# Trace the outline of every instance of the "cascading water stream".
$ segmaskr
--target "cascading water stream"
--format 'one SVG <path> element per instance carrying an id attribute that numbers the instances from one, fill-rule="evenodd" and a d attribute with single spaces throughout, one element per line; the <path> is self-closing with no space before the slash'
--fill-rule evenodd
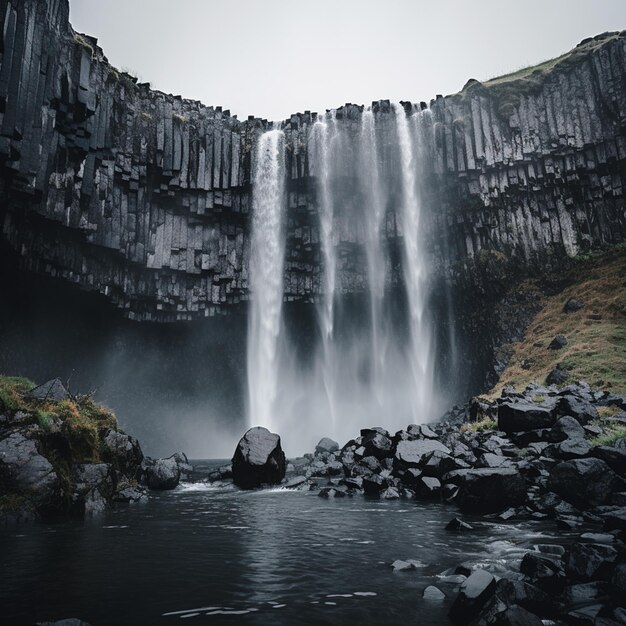
<path id="1" fill-rule="evenodd" d="M 319 315 L 322 344 L 322 379 L 327 399 L 331 422 L 335 422 L 334 381 L 334 362 L 332 348 L 334 325 L 334 311 L 336 284 L 336 247 L 333 228 L 334 212 L 334 199 L 332 191 L 332 173 L 334 148 L 337 138 L 337 132 L 335 111 L 333 110 L 315 122 L 313 129 L 318 168 L 318 197 L 320 228 L 320 241 L 323 259 L 323 289 Z"/>
<path id="2" fill-rule="evenodd" d="M 401 104 L 395 102 L 393 106 L 396 122 L 400 157 L 402 200 L 400 210 L 404 250 L 403 268 L 409 313 L 409 333 L 410 337 L 409 358 L 413 381 L 412 407 L 413 419 L 420 421 L 427 417 L 432 401 L 432 383 L 433 373 L 430 361 L 430 334 L 424 312 L 427 294 L 426 289 L 427 269 L 422 250 L 422 239 L 420 230 L 421 204 L 417 183 L 418 164 L 417 151 L 411 131 L 410 119 Z M 418 145 L 423 137 L 417 136 Z M 412 113 L 418 116 L 422 113 Z"/>
<path id="3" fill-rule="evenodd" d="M 381 245 L 381 228 L 384 215 L 384 201 L 381 182 L 378 144 L 376 134 L 376 119 L 372 109 L 368 108 L 362 114 L 359 140 L 360 148 L 360 173 L 359 182 L 362 188 L 362 196 L 364 200 L 366 234 L 364 242 L 367 260 L 367 274 L 370 300 L 371 334 L 370 354 L 372 387 L 379 405 L 383 403 L 381 385 L 385 362 L 385 353 L 383 321 L 383 304 L 384 300 L 386 264 Z"/>
<path id="4" fill-rule="evenodd" d="M 278 346 L 282 324 L 284 244 L 283 217 L 285 200 L 284 177 L 284 138 L 282 130 L 272 130 L 262 134 L 258 139 L 254 177 L 251 250 L 249 272 L 251 303 L 249 316 L 247 369 L 249 398 L 248 410 L 249 424 L 272 428 L 275 417 L 279 375 Z"/>

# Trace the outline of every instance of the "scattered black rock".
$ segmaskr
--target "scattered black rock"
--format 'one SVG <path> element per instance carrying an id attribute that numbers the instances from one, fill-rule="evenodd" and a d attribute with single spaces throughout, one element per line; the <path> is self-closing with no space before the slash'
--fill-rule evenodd
<path id="1" fill-rule="evenodd" d="M 458 518 L 454 518 L 446 525 L 445 529 L 451 531 L 466 531 L 473 530 L 473 527 L 469 524 Z"/>
<path id="2" fill-rule="evenodd" d="M 563 313 L 572 313 L 580 310 L 586 306 L 582 301 L 574 298 L 569 298 L 565 303 L 563 307 Z"/>
<path id="3" fill-rule="evenodd" d="M 548 349 L 553 350 L 559 350 L 564 348 L 568 344 L 567 338 L 563 335 L 557 335 L 550 343 L 548 346 Z"/>
<path id="4" fill-rule="evenodd" d="M 551 371 L 546 378 L 546 384 L 551 385 L 560 385 L 566 382 L 569 376 L 567 371 L 557 366 L 557 367 L 552 370 Z"/>
<path id="5" fill-rule="evenodd" d="M 449 616 L 452 621 L 458 624 L 466 624 L 479 615 L 480 611 L 495 593 L 496 585 L 496 581 L 493 575 L 483 570 L 476 570 L 462 583 L 458 594 L 449 612 Z"/>
<path id="6" fill-rule="evenodd" d="M 253 489 L 265 484 L 279 484 L 285 476 L 286 468 L 286 461 L 279 436 L 262 427 L 253 427 L 247 431 L 238 444 L 232 462 L 233 482 L 239 487 L 245 489 Z"/>
<path id="7" fill-rule="evenodd" d="M 548 485 L 551 490 L 568 502 L 580 508 L 587 508 L 591 506 L 603 504 L 608 501 L 616 484 L 617 476 L 604 461 L 594 458 L 583 458 L 560 462 L 552 469 L 549 479 Z"/>

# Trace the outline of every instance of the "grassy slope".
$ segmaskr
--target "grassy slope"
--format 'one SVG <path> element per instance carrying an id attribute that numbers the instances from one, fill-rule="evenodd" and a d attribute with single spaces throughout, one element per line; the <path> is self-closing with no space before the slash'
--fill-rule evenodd
<path id="1" fill-rule="evenodd" d="M 521 95 L 528 95 L 539 92 L 547 78 L 558 72 L 565 72 L 586 59 L 596 50 L 614 41 L 626 37 L 626 33 L 622 31 L 602 34 L 581 43 L 570 51 L 556 58 L 547 60 L 539 64 L 523 68 L 510 73 L 481 82 L 473 80 L 469 82 L 460 93 L 461 97 L 469 90 L 479 85 L 487 89 L 497 100 L 498 104 L 497 109 L 501 116 L 507 118 L 511 115 L 518 104 Z"/>
<path id="2" fill-rule="evenodd" d="M 559 365 L 568 371 L 569 380 L 586 380 L 596 388 L 626 394 L 626 250 L 621 246 L 608 253 L 578 258 L 573 267 L 554 278 L 571 281 L 571 285 L 556 295 L 543 295 L 539 280 L 529 280 L 517 288 L 534 290 L 544 306 L 530 325 L 522 342 L 512 344 L 512 357 L 499 382 L 486 396 L 492 398 L 499 396 L 502 386 L 511 384 L 520 390 L 531 382 L 543 383 L 550 371 Z M 585 307 L 577 312 L 563 313 L 563 306 L 570 297 L 585 302 Z M 548 350 L 549 343 L 558 334 L 566 335 L 568 343 L 562 350 Z"/>

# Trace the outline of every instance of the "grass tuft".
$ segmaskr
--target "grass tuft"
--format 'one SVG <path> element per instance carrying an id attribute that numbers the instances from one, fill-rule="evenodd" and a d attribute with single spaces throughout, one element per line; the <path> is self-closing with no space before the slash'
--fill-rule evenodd
<path id="1" fill-rule="evenodd" d="M 472 422 L 465 423 L 461 427 L 461 432 L 481 432 L 489 430 L 497 430 L 497 421 L 490 417 L 486 416 L 479 420 Z"/>

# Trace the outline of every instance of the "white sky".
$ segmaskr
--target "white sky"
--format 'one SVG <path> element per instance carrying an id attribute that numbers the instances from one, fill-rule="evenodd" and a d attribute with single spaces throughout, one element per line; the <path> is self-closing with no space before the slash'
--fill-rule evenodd
<path id="1" fill-rule="evenodd" d="M 248 114 L 279 121 L 300 110 L 322 111 L 346 103 L 367 104 L 376 99 L 428 101 L 437 94 L 458 92 L 470 77 L 482 80 L 551 58 L 573 48 L 581 39 L 609 30 L 626 30 L 626 0 L 175 0 L 70 0 L 72 24 L 76 30 L 97 37 L 109 61 L 116 67 L 130 70 L 158 89 L 228 109 L 244 120 Z"/>

